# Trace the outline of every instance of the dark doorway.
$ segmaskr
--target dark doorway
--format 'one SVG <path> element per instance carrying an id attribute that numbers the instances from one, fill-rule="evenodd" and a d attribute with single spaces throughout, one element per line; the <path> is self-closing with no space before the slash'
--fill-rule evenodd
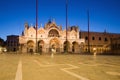
<path id="1" fill-rule="evenodd" d="M 38 51 L 40 53 L 42 53 L 42 45 L 40 45 Z"/>
<path id="2" fill-rule="evenodd" d="M 14 48 L 13 50 L 15 53 L 16 49 L 16 48 Z"/>
<path id="3" fill-rule="evenodd" d="M 29 51 L 32 55 L 33 53 L 33 49 L 30 49 Z"/>

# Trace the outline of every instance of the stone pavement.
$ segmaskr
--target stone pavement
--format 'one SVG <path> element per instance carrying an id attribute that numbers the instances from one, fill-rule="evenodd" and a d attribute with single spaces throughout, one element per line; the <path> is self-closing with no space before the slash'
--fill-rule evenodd
<path id="1" fill-rule="evenodd" d="M 54 56 L 52 59 L 50 55 L 0 55 L 0 67 L 1 65 L 0 71 L 1 77 L 0 75 L 0 80 L 37 80 L 120 80 L 120 61 L 120 57 L 118 56 L 95 56 L 95 57 L 92 55 L 54 55 Z M 8 74 L 5 74 L 6 73 Z"/>

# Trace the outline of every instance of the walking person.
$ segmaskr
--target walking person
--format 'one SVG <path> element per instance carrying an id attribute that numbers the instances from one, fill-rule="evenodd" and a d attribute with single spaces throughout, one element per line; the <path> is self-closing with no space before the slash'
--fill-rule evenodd
<path id="1" fill-rule="evenodd" d="M 52 51 L 51 56 L 51 58 L 53 58 L 56 51 L 55 48 L 52 48 L 51 51 Z"/>

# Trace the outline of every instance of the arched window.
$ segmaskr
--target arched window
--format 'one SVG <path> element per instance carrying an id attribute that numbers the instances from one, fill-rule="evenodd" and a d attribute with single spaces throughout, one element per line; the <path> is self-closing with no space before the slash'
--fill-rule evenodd
<path id="1" fill-rule="evenodd" d="M 53 29 L 49 31 L 48 37 L 59 37 L 59 34 L 57 30 Z"/>
<path id="2" fill-rule="evenodd" d="M 99 37 L 99 41 L 101 41 L 101 37 Z"/>
<path id="3" fill-rule="evenodd" d="M 85 40 L 88 40 L 88 37 L 86 35 Z"/>
<path id="4" fill-rule="evenodd" d="M 108 40 L 106 37 L 104 41 L 107 42 Z"/>
<path id="5" fill-rule="evenodd" d="M 95 37 L 92 37 L 92 40 L 95 40 Z"/>

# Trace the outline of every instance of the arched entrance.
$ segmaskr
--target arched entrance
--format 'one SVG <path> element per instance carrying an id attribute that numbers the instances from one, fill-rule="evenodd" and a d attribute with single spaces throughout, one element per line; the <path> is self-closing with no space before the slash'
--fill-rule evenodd
<path id="1" fill-rule="evenodd" d="M 68 52 L 70 47 L 70 42 L 69 41 L 65 41 L 63 46 L 64 48 L 64 52 Z"/>
<path id="2" fill-rule="evenodd" d="M 27 42 L 27 52 L 32 53 L 34 52 L 34 45 L 35 45 L 33 41 L 31 40 Z"/>
<path id="3" fill-rule="evenodd" d="M 43 52 L 44 42 L 45 41 L 41 40 L 38 42 L 38 52 L 41 53 Z"/>
<path id="4" fill-rule="evenodd" d="M 77 42 L 73 42 L 72 45 L 72 52 L 74 53 L 78 53 L 79 51 L 79 44 Z"/>
<path id="5" fill-rule="evenodd" d="M 56 52 L 60 52 L 60 42 L 57 38 L 53 38 L 52 40 L 51 38 L 49 45 L 50 43 L 50 52 L 52 48 L 56 50 Z"/>

